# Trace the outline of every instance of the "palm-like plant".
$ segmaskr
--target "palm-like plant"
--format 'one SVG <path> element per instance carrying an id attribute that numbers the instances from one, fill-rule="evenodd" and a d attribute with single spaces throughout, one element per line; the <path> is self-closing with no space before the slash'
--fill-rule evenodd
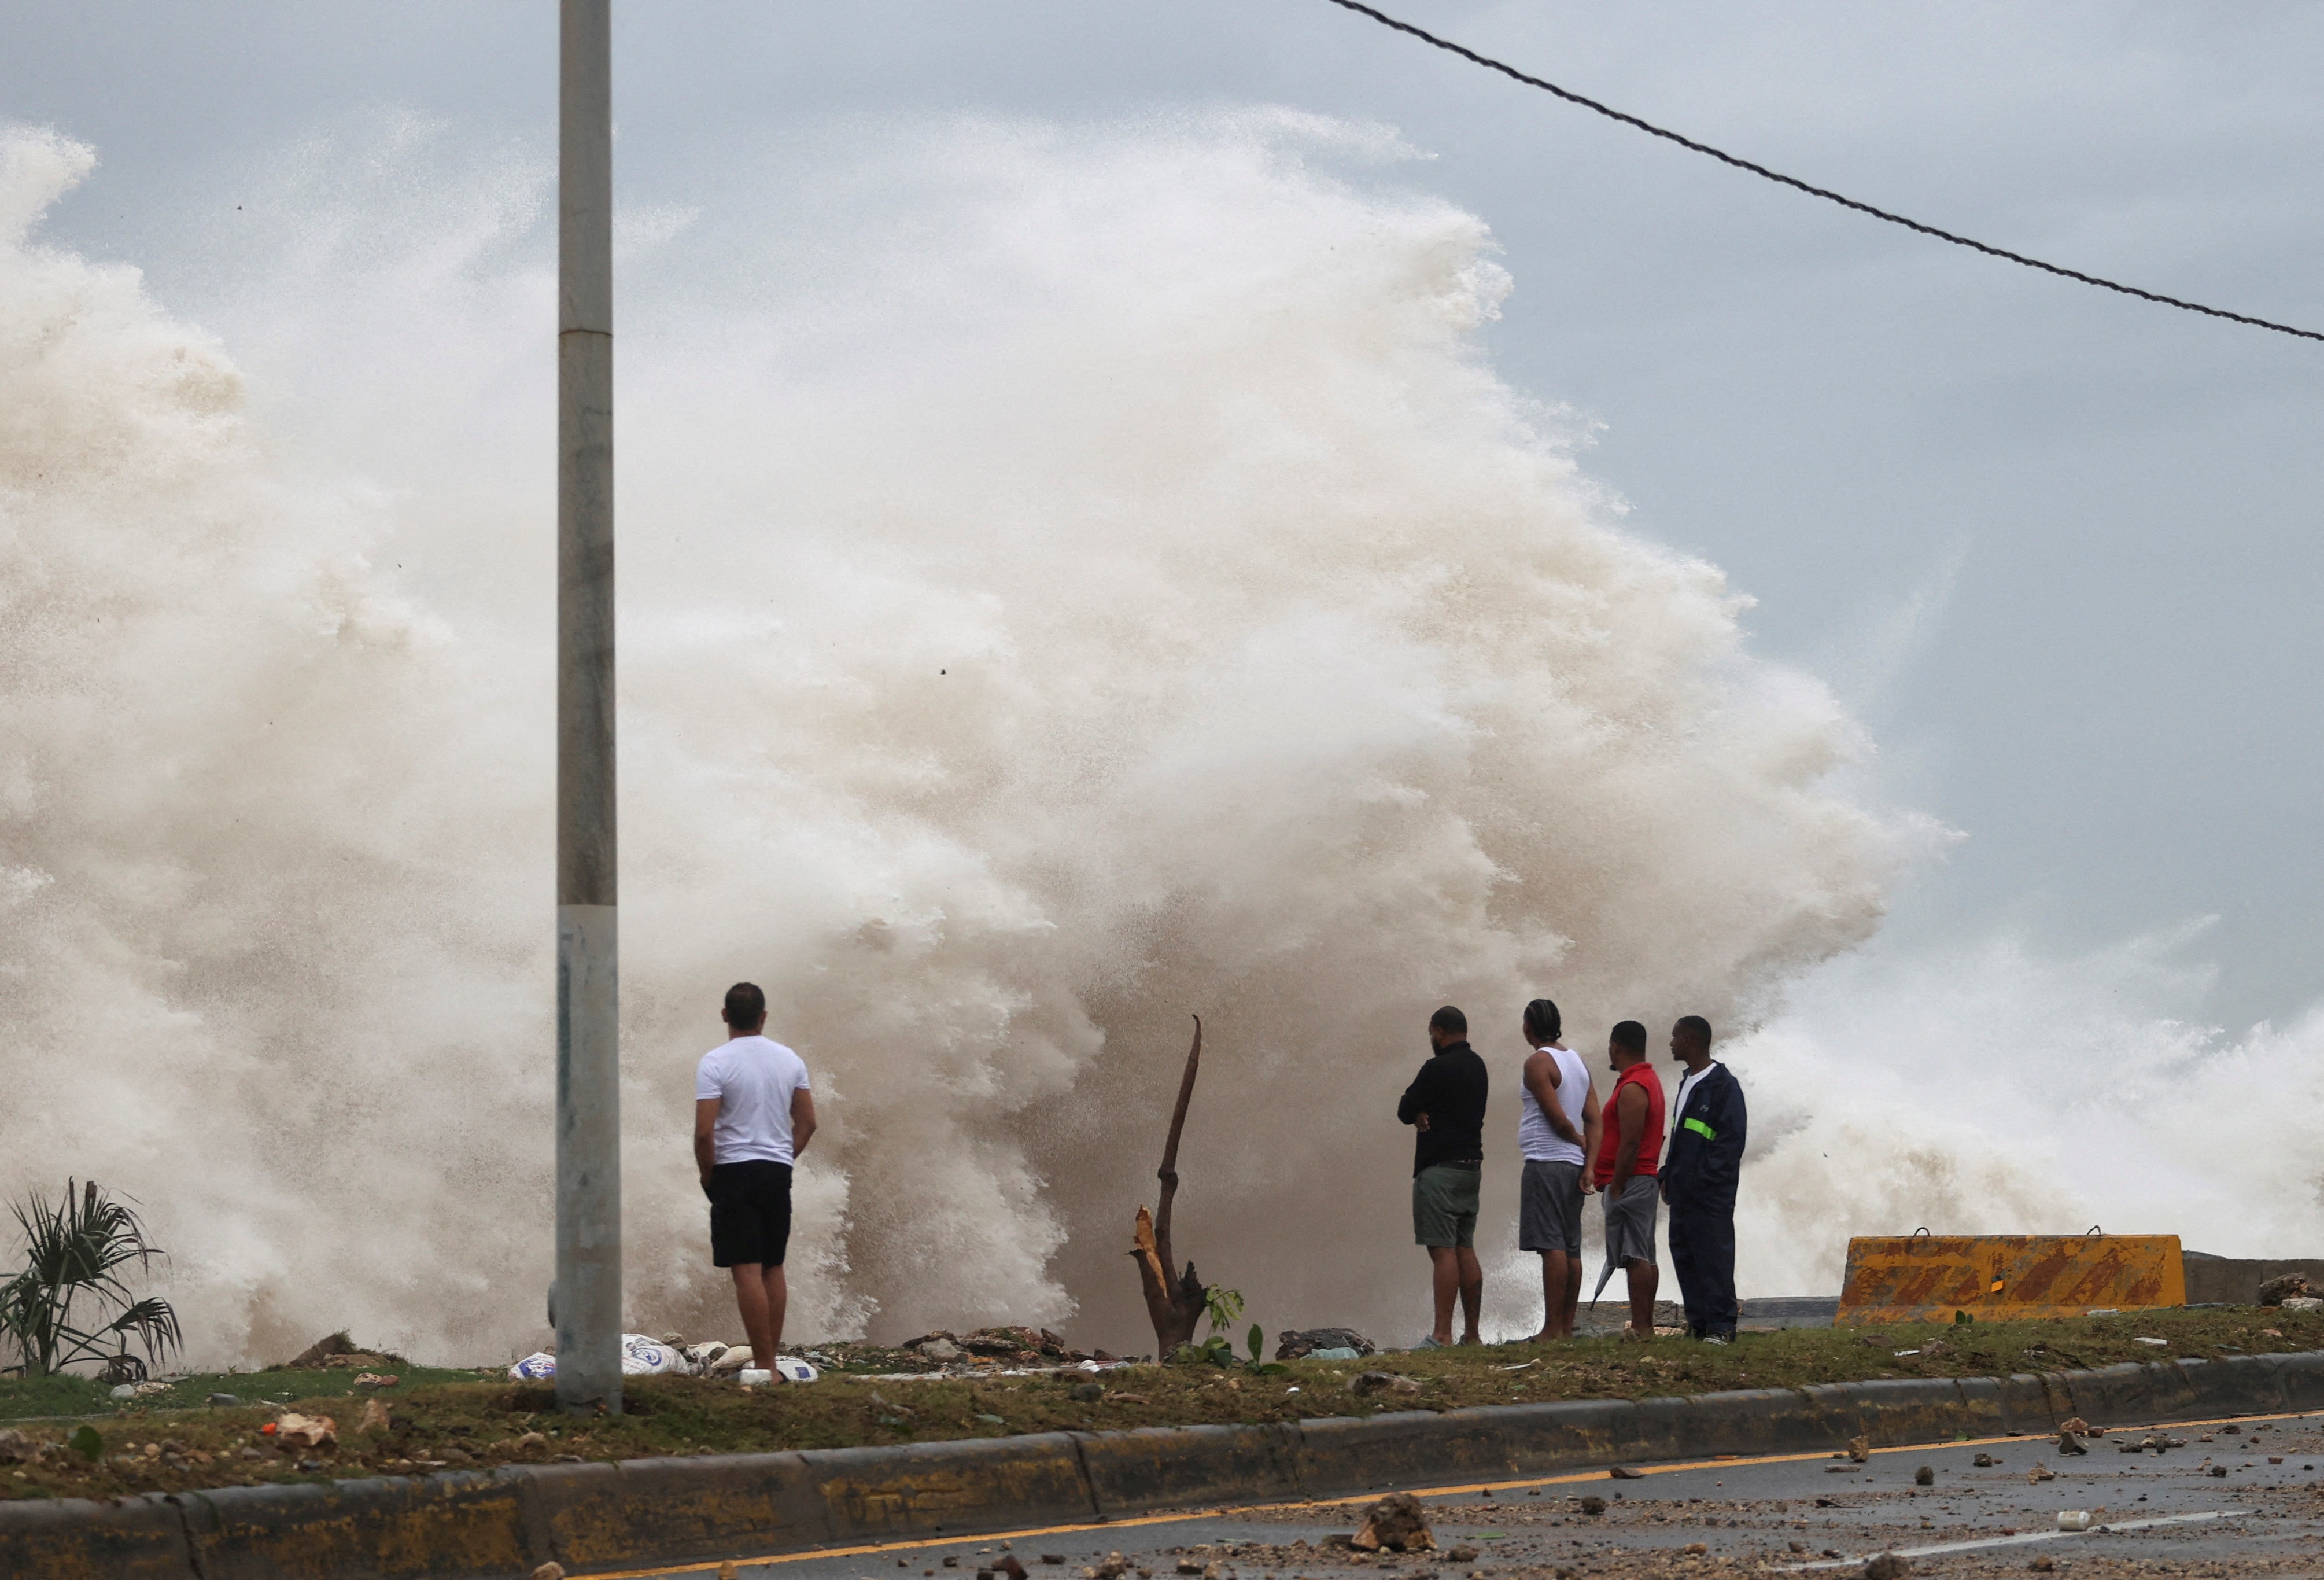
<path id="1" fill-rule="evenodd" d="M 128 1351 L 133 1338 L 156 1364 L 170 1349 L 181 1347 L 182 1336 L 173 1308 L 158 1296 L 135 1298 L 119 1271 L 134 1262 L 141 1271 L 162 1252 L 149 1243 L 135 1211 L 101 1192 L 97 1183 L 69 1180 L 62 1203 L 53 1206 L 37 1196 L 11 1206 L 26 1243 L 27 1264 L 0 1287 L 0 1329 L 19 1351 L 22 1370 L 31 1377 L 47 1376 L 81 1360 L 104 1359 L 113 1369 L 143 1374 L 146 1366 Z M 75 1324 L 75 1302 L 85 1301 L 83 1321 L 111 1317 L 88 1328 Z"/>

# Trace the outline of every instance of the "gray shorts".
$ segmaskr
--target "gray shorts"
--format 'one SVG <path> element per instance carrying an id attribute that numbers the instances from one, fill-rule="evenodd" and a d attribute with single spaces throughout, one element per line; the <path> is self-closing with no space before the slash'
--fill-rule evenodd
<path id="1" fill-rule="evenodd" d="M 1524 1161 L 1520 1189 L 1519 1243 L 1523 1252 L 1558 1252 L 1578 1256 L 1582 1249 L 1581 1163 L 1528 1159 Z"/>
<path id="2" fill-rule="evenodd" d="M 1412 1196 L 1416 1243 L 1425 1247 L 1472 1247 L 1480 1202 L 1480 1166 L 1442 1164 L 1430 1167 L 1414 1177 Z"/>
<path id="3" fill-rule="evenodd" d="M 1655 1264 L 1655 1226 L 1659 1202 L 1658 1181 L 1653 1177 L 1633 1176 L 1618 1200 L 1610 1191 L 1605 1193 L 1605 1228 L 1606 1255 L 1610 1264 L 1618 1267 L 1636 1262 Z"/>

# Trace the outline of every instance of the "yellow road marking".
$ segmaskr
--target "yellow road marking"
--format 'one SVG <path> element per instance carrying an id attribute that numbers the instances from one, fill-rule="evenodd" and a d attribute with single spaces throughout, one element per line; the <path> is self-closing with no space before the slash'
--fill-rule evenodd
<path id="1" fill-rule="evenodd" d="M 745 1566 L 961 1547 L 972 1542 L 991 1543 L 1216 1519 L 1294 1509 L 1324 1509 L 1367 1500 L 1374 1494 L 1360 1493 L 1342 1498 L 1303 1500 L 1123 1518 L 1100 1522 L 1058 1525 L 940 1538 L 921 1538 L 843 1548 L 830 1548 L 745 1558 L 711 1560 L 665 1566 L 596 1572 L 576 1580 L 646 1580 L 657 1576 L 715 1573 L 723 1562 Z M 1425 1498 L 1609 1480 L 1609 1469 L 1600 1469 L 1517 1480 L 1398 1490 Z M 1636 1466 L 1642 1476 L 1831 1459 L 1833 1450 L 1733 1457 Z M 1978 1438 L 1954 1438 L 1869 1449 L 1874 1455 L 1994 1445 L 2029 1444 L 2048 1440 L 2043 1435 L 2006 1435 Z M 2155 1423 L 2176 1428 L 2302 1418 L 2315 1412 L 2298 1411 Z M 2109 1434 L 2131 1428 L 2107 1428 Z"/>

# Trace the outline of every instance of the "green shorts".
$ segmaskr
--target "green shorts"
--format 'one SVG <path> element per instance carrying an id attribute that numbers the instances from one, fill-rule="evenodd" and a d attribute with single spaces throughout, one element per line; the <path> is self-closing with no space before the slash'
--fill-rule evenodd
<path id="1" fill-rule="evenodd" d="M 1481 1169 L 1480 1165 L 1440 1164 L 1425 1169 L 1414 1178 L 1412 1192 L 1415 1243 L 1427 1247 L 1472 1247 L 1479 1210 Z"/>

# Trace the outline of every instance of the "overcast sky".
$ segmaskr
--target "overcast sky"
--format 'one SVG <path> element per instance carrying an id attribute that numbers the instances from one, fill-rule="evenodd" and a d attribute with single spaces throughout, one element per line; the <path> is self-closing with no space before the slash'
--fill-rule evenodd
<path id="1" fill-rule="evenodd" d="M 1893 932 L 1905 943 L 2015 929 L 2063 953 L 2216 913 L 2220 925 L 2187 947 L 2221 968 L 2207 1012 L 2235 1027 L 2312 1003 L 2324 904 L 2317 891 L 2324 535 L 2318 531 L 2324 346 L 2144 305 L 1943 246 L 1766 184 L 1501 79 L 1318 0 L 1010 0 L 998 4 L 617 4 L 618 180 L 624 202 L 685 203 L 733 142 L 852 115 L 969 109 L 1079 119 L 1175 104 L 1272 103 L 1394 125 L 1435 159 L 1397 173 L 1484 217 L 1517 282 L 1489 344 L 1506 378 L 1604 425 L 1586 467 L 1629 500 L 1637 530 L 1715 561 L 1759 602 L 1749 621 L 1762 651 L 1813 667 L 1855 704 L 1882 744 L 1882 790 L 1969 836 L 1904 900 Z M 2265 317 L 2324 328 L 2323 7 L 2290 5 L 1499 5 L 1395 0 L 1408 19 L 1632 112 L 1865 200 L 2070 266 Z M 0 3 L 0 117 L 48 125 L 97 145 L 104 166 L 52 222 L 57 240 L 149 266 L 167 300 L 170 260 L 151 254 L 157 217 L 232 201 L 238 171 L 291 140 L 382 107 L 416 108 L 478 140 L 550 145 L 554 115 L 554 4 Z"/>

